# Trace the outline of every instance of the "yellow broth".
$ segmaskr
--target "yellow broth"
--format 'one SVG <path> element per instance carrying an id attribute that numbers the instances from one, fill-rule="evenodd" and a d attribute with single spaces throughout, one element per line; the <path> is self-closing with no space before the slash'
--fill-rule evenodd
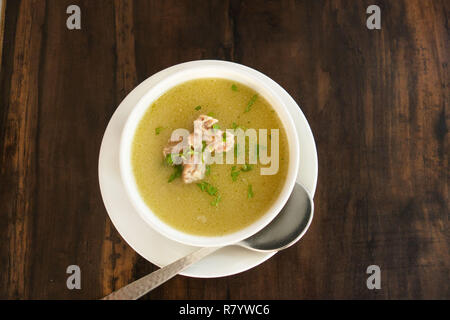
<path id="1" fill-rule="evenodd" d="M 275 201 L 279 195 L 286 179 L 289 159 L 288 144 L 285 131 L 277 115 L 267 101 L 259 95 L 248 112 L 245 112 L 250 100 L 258 93 L 242 84 L 224 79 L 208 79 L 191 80 L 172 88 L 160 97 L 151 105 L 139 124 L 135 133 L 132 150 L 132 165 L 136 182 L 141 196 L 154 213 L 167 224 L 183 232 L 195 235 L 210 236 L 219 236 L 234 232 L 253 223 L 265 213 Z M 202 190 L 196 183 L 184 184 L 180 178 L 167 182 L 175 169 L 165 163 L 162 153 L 163 148 L 167 143 L 173 130 L 183 128 L 193 132 L 193 122 L 200 114 L 210 114 L 219 121 L 220 129 L 233 128 L 233 122 L 245 128 L 264 129 L 279 129 L 279 169 L 276 175 L 260 175 L 261 164 L 255 164 L 249 172 L 241 171 L 234 182 L 231 175 L 232 167 L 236 165 L 235 172 L 242 168 L 243 164 L 214 164 L 210 165 L 210 174 L 203 180 L 216 188 L 222 199 L 214 206 L 215 197 Z M 249 198 L 249 184 L 251 188 L 253 197 Z M 268 148 L 270 153 L 270 140 L 267 139 Z"/>

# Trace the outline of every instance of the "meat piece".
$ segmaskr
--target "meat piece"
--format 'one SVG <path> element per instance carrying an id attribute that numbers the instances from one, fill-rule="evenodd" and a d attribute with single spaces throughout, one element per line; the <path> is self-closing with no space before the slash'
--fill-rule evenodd
<path id="1" fill-rule="evenodd" d="M 183 182 L 187 184 L 203 179 L 205 175 L 206 167 L 205 163 L 202 162 L 198 163 L 194 163 L 196 162 L 192 159 L 195 157 L 191 157 L 188 161 L 184 162 L 184 165 L 182 174 L 182 178 Z"/>
<path id="2" fill-rule="evenodd" d="M 230 151 L 234 146 L 234 136 L 232 133 L 225 131 L 225 136 L 224 138 L 224 133 L 221 134 L 219 139 L 214 142 L 214 151 L 219 153 L 226 152 Z"/>
<path id="3" fill-rule="evenodd" d="M 203 140 L 206 144 L 206 151 L 220 153 L 230 151 L 234 146 L 234 135 L 229 132 L 225 132 L 219 129 L 213 128 L 214 124 L 218 123 L 218 120 L 206 115 L 200 115 L 194 122 L 194 132 L 189 135 L 185 142 L 181 137 L 177 140 L 169 140 L 167 145 L 163 150 L 163 154 L 165 158 L 168 154 L 178 154 L 185 150 L 189 150 L 187 155 L 183 154 L 182 161 L 183 168 L 182 177 L 183 183 L 191 183 L 203 179 L 206 171 L 206 166 L 202 159 L 202 155 L 201 153 Z"/>
<path id="4" fill-rule="evenodd" d="M 169 154 L 174 153 L 178 153 L 180 149 L 181 150 L 182 150 L 182 146 L 179 144 L 182 143 L 182 137 L 180 137 L 179 140 L 173 141 L 175 140 L 169 140 L 167 145 L 163 148 L 163 154 L 164 158 Z"/>
<path id="5" fill-rule="evenodd" d="M 171 137 L 167 144 L 163 149 L 163 155 L 165 159 L 169 154 L 172 154 L 172 158 L 173 164 L 184 164 L 182 163 L 187 156 L 183 154 L 187 151 L 193 149 L 194 141 L 194 136 L 192 132 L 187 138 L 179 137 L 178 140 L 173 140 Z M 201 146 L 200 149 L 201 151 Z"/>
<path id="6" fill-rule="evenodd" d="M 197 120 L 194 121 L 194 128 L 196 127 L 196 123 L 200 126 L 201 124 L 202 129 L 205 130 L 211 129 L 214 124 L 218 123 L 218 120 L 206 115 L 200 115 Z"/>
<path id="7" fill-rule="evenodd" d="M 230 150 L 234 147 L 234 135 L 228 132 L 225 133 L 226 141 L 224 141 L 224 133 L 222 130 L 213 128 L 213 125 L 219 121 L 211 117 L 205 115 L 201 115 L 198 119 L 194 121 L 194 130 L 200 128 L 200 123 L 202 130 L 202 141 L 206 141 L 206 147 L 209 152 L 215 152 L 219 153 L 226 152 Z"/>
<path id="8" fill-rule="evenodd" d="M 230 151 L 234 146 L 234 136 L 232 133 L 225 131 L 225 134 L 222 130 L 211 129 L 206 132 L 204 141 L 208 142 L 205 149 L 212 153 L 213 152 L 221 153 Z M 224 140 L 224 133 L 226 138 Z"/>

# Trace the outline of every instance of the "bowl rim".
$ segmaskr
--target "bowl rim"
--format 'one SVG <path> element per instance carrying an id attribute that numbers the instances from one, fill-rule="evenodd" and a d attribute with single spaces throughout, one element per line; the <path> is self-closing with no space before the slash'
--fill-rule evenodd
<path id="1" fill-rule="evenodd" d="M 263 228 L 272 221 L 285 205 L 295 185 L 299 166 L 299 142 L 295 127 L 294 122 L 283 100 L 269 86 L 267 82 L 267 76 L 256 70 L 236 63 L 214 60 L 204 60 L 192 65 L 187 66 L 169 75 L 164 77 L 148 90 L 135 105 L 126 120 L 120 139 L 119 161 L 121 177 L 128 197 L 133 206 L 145 222 L 156 231 L 170 239 L 186 245 L 212 247 L 234 244 L 254 234 Z M 131 156 L 132 144 L 136 129 L 147 110 L 159 97 L 174 87 L 188 81 L 203 78 L 216 78 L 232 80 L 243 84 L 251 88 L 268 101 L 277 114 L 285 129 L 289 147 L 289 162 L 287 175 L 279 196 L 265 213 L 251 224 L 234 232 L 219 236 L 203 236 L 186 233 L 175 228 L 160 219 L 145 202 L 141 196 L 136 183 L 131 162 Z"/>

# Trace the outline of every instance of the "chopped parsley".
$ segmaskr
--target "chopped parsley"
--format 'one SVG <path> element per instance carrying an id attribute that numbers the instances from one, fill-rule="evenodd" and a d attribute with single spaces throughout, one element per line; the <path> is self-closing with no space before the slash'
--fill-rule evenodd
<path id="1" fill-rule="evenodd" d="M 239 128 L 245 131 L 246 129 L 246 127 L 239 125 L 235 122 L 232 123 L 232 128 L 235 130 Z"/>
<path id="2" fill-rule="evenodd" d="M 195 110 L 198 111 L 201 109 L 201 106 L 199 105 L 195 107 Z"/>
<path id="3" fill-rule="evenodd" d="M 232 166 L 231 171 L 231 177 L 233 182 L 237 181 L 238 175 L 239 177 L 240 171 L 236 169 L 238 168 L 236 166 Z"/>
<path id="4" fill-rule="evenodd" d="M 253 168 L 254 167 L 250 164 L 244 164 L 241 169 L 241 171 L 246 172 L 251 171 Z"/>
<path id="5" fill-rule="evenodd" d="M 248 185 L 247 194 L 247 198 L 250 199 L 254 197 L 254 194 L 252 189 L 252 185 L 250 184 Z"/>
<path id="6" fill-rule="evenodd" d="M 177 178 L 181 177 L 181 176 L 183 169 L 182 165 L 178 165 L 174 167 L 174 171 L 172 175 L 169 177 L 168 181 L 169 183 L 176 179 Z"/>
<path id="7" fill-rule="evenodd" d="M 185 153 L 182 155 L 187 156 L 198 154 L 199 153 L 195 151 L 191 149 L 189 150 Z"/>
<path id="8" fill-rule="evenodd" d="M 234 84 L 232 84 L 231 89 L 234 91 L 238 91 L 238 87 Z"/>
<path id="9" fill-rule="evenodd" d="M 215 196 L 215 198 L 210 204 L 213 206 L 217 207 L 219 202 L 221 201 L 221 196 L 218 192 L 218 189 L 210 184 L 204 181 L 200 183 L 197 183 L 197 186 L 203 191 L 207 192 L 209 195 L 214 196 Z"/>
<path id="10" fill-rule="evenodd" d="M 166 129 L 163 127 L 159 127 L 155 128 L 155 134 L 158 135 L 160 134 L 163 129 Z"/>
<path id="11" fill-rule="evenodd" d="M 210 165 L 206 165 L 205 170 L 205 175 L 208 176 L 210 175 Z"/>
<path id="12" fill-rule="evenodd" d="M 211 185 L 208 185 L 206 189 L 206 191 L 209 195 L 213 196 L 217 194 L 218 190 L 217 188 Z"/>
<path id="13" fill-rule="evenodd" d="M 200 191 L 205 191 L 206 185 L 208 183 L 204 182 L 200 182 L 202 183 L 197 183 L 197 186 L 202 190 Z"/>
<path id="14" fill-rule="evenodd" d="M 170 165 L 174 165 L 173 164 L 172 154 L 170 152 L 165 158 L 165 160 L 166 164 Z"/>
<path id="15" fill-rule="evenodd" d="M 212 206 L 217 207 L 219 203 L 221 200 L 221 196 L 219 193 L 214 200 L 210 203 Z"/>
<path id="16" fill-rule="evenodd" d="M 206 191 L 209 195 L 214 196 L 217 194 L 218 190 L 217 188 L 208 183 L 204 181 L 200 183 L 197 183 L 197 185 L 202 191 Z"/>
<path id="17" fill-rule="evenodd" d="M 221 127 L 217 124 L 215 124 L 211 127 L 215 130 L 219 130 L 220 128 Z"/>
<path id="18" fill-rule="evenodd" d="M 245 112 L 249 112 L 251 108 L 257 99 L 258 98 L 258 94 L 255 94 L 250 100 L 247 105 L 246 110 L 245 108 Z"/>

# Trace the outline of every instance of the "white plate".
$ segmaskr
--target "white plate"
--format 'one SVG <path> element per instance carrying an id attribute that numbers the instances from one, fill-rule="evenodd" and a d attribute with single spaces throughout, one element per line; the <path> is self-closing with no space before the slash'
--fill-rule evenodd
<path id="1" fill-rule="evenodd" d="M 203 60 L 184 63 L 163 70 L 148 78 L 133 90 L 122 102 L 113 115 L 106 129 L 101 145 L 99 159 L 99 181 L 102 197 L 109 216 L 119 233 L 136 252 L 152 263 L 160 267 L 165 266 L 199 248 L 184 245 L 166 238 L 154 230 L 144 222 L 128 199 L 120 177 L 119 160 L 119 149 L 120 139 L 123 127 L 130 112 L 142 96 L 153 86 L 164 78 L 189 66 L 196 65 L 209 65 L 213 64 L 228 65 L 233 68 L 249 68 L 235 63 L 211 60 Z M 206 278 L 232 275 L 252 268 L 272 257 L 275 253 L 268 253 L 256 252 L 236 246 L 229 246 L 219 250 L 190 267 L 180 274 L 187 276 Z M 285 101 L 287 107 L 293 118 L 298 133 L 300 146 L 300 165 L 297 179 L 313 196 L 316 188 L 318 171 L 317 154 L 314 139 L 308 122 L 297 104 L 285 90 L 265 75 L 265 80 Z M 250 69 L 260 75 L 257 71 Z"/>

